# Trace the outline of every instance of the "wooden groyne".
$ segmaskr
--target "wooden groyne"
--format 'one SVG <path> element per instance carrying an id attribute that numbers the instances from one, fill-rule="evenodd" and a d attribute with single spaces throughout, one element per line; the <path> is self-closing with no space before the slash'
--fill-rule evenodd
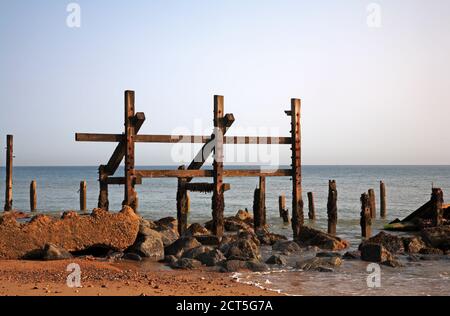
<path id="1" fill-rule="evenodd" d="M 226 114 L 224 108 L 224 96 L 215 95 L 213 99 L 213 114 L 214 130 L 210 136 L 182 135 L 140 135 L 139 131 L 145 121 L 145 113 L 135 111 L 135 91 L 125 91 L 125 129 L 123 134 L 106 134 L 76 133 L 75 137 L 76 141 L 102 142 L 118 142 L 117 146 L 107 164 L 99 166 L 99 177 L 100 189 L 98 207 L 108 210 L 109 206 L 108 195 L 108 185 L 124 185 L 124 199 L 123 204 L 138 211 L 138 197 L 134 186 L 142 183 L 142 178 L 160 178 L 171 177 L 178 178 L 177 195 L 177 213 L 179 232 L 183 233 L 187 227 L 187 215 L 189 196 L 188 191 L 212 192 L 212 233 L 217 236 L 222 236 L 224 229 L 224 219 L 223 215 L 225 205 L 224 192 L 231 187 L 223 181 L 225 177 L 259 177 L 260 185 L 255 194 L 254 218 L 257 227 L 266 226 L 265 194 L 265 177 L 292 177 L 292 226 L 294 237 L 298 236 L 303 225 L 303 206 L 301 176 L 301 140 L 300 107 L 301 103 L 299 99 L 291 99 L 291 109 L 284 112 L 291 117 L 291 137 L 261 137 L 239 136 L 228 137 L 224 136 L 235 120 L 234 115 L 230 113 Z M 223 159 L 223 146 L 231 144 L 256 144 L 291 145 L 292 159 L 291 169 L 280 169 L 268 172 L 258 169 L 228 170 L 224 168 Z M 193 159 L 191 163 L 176 170 L 136 170 L 135 165 L 135 146 L 137 142 L 148 143 L 204 143 L 202 148 Z M 191 179 L 201 177 L 211 177 L 213 183 L 191 184 Z M 213 170 L 200 170 L 211 153 L 213 157 Z M 124 158 L 125 162 L 124 177 L 113 177 Z"/>

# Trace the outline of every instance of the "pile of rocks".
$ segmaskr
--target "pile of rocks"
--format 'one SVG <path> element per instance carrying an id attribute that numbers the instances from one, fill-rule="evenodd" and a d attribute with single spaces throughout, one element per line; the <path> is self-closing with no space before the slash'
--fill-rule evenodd
<path id="1" fill-rule="evenodd" d="M 381 263 L 388 266 L 397 267 L 402 265 L 398 259 L 398 255 L 404 255 L 410 260 L 422 259 L 425 260 L 434 258 L 439 259 L 439 257 L 450 253 L 450 226 L 439 226 L 437 227 L 427 228 L 421 231 L 420 235 L 405 237 L 389 234 L 382 232 L 360 244 L 359 248 L 361 255 L 361 259 L 365 261 Z"/>

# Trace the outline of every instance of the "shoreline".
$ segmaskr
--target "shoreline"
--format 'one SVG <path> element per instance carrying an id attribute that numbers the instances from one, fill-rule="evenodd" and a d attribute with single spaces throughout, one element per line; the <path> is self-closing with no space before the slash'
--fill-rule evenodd
<path id="1" fill-rule="evenodd" d="M 178 270 L 166 269 L 164 265 L 152 262 L 147 265 L 145 261 L 143 266 L 139 263 L 126 261 L 116 262 L 104 262 L 96 260 L 80 259 L 73 259 L 69 260 L 47 261 L 0 260 L 0 296 L 276 296 L 283 295 L 272 291 L 261 289 L 255 286 L 241 283 L 231 277 L 231 273 L 221 273 L 204 269 L 188 270 Z M 71 288 L 67 286 L 66 279 L 72 271 L 67 271 L 67 266 L 73 262 L 80 266 L 82 288 Z"/>

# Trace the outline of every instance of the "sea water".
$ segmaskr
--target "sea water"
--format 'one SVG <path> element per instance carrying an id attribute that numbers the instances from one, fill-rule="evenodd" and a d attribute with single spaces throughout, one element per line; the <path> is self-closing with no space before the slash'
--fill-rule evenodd
<path id="1" fill-rule="evenodd" d="M 384 224 L 396 218 L 403 218 L 429 200 L 432 186 L 442 188 L 445 196 L 450 193 L 450 166 L 304 166 L 302 180 L 305 205 L 305 217 L 307 213 L 307 203 L 306 192 L 314 192 L 317 220 L 313 222 L 305 221 L 309 225 L 326 230 L 327 220 L 326 209 L 328 189 L 328 180 L 333 179 L 337 181 L 338 199 L 338 235 L 350 241 L 352 249 L 356 249 L 361 240 L 359 221 L 361 194 L 371 188 L 375 189 L 377 200 L 377 211 L 379 215 L 379 180 L 385 181 L 387 194 L 387 220 L 377 219 L 374 224 L 374 234 L 378 233 Z M 404 262 L 405 267 L 397 269 L 381 266 L 381 288 L 371 288 L 367 286 L 367 262 L 345 260 L 343 266 L 333 273 L 271 270 L 267 273 L 248 273 L 239 275 L 240 280 L 294 295 L 324 295 L 328 294 L 349 295 L 389 295 L 399 294 L 412 295 L 450 295 L 449 275 L 450 271 L 450 260 Z M 83 180 L 87 180 L 87 205 L 89 209 L 97 207 L 98 192 L 97 167 L 15 167 L 13 175 L 13 203 L 16 210 L 29 211 L 29 187 L 32 180 L 37 181 L 37 200 L 39 212 L 52 213 L 60 213 L 66 210 L 77 210 L 79 206 L 79 183 Z M 176 217 L 176 179 L 144 179 L 142 185 L 137 186 L 139 201 L 139 212 L 145 217 L 153 220 L 169 216 Z M 291 182 L 289 177 L 271 178 L 266 179 L 266 199 L 267 217 L 271 230 L 291 237 L 291 229 L 289 225 L 284 225 L 279 217 L 278 204 L 278 196 L 285 193 L 287 207 L 291 212 Z M 234 215 L 238 209 L 252 209 L 253 190 L 258 186 L 258 178 L 226 178 L 225 182 L 231 184 L 231 189 L 225 193 L 225 216 Z M 191 211 L 189 215 L 189 222 L 205 222 L 211 218 L 211 194 L 191 193 Z M 119 210 L 123 199 L 123 186 L 110 186 L 109 192 L 110 206 L 111 210 Z M 176 169 L 169 166 L 147 167 L 140 166 L 136 169 Z M 5 169 L 0 167 L 0 179 L 5 179 Z M 0 182 L 0 193 L 5 191 L 5 182 Z M 197 179 L 203 183 L 211 179 Z M 290 260 L 301 260 L 303 255 Z M 4 194 L 0 200 L 4 205 Z M 124 173 L 118 172 L 117 177 Z M 267 249 L 264 254 L 269 255 Z"/>

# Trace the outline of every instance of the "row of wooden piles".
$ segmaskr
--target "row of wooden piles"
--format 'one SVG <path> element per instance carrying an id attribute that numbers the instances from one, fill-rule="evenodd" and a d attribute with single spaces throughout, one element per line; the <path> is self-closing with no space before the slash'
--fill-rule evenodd
<path id="1" fill-rule="evenodd" d="M 371 237 L 371 230 L 372 220 L 376 218 L 376 198 L 374 189 L 369 189 L 368 192 L 361 195 L 361 218 L 360 222 L 363 237 Z M 259 187 L 255 189 L 253 207 L 255 229 L 263 228 L 267 225 L 266 212 L 266 177 L 259 177 Z M 327 216 L 328 214 L 328 233 L 332 235 L 336 235 L 336 228 L 338 220 L 338 212 L 337 203 L 338 197 L 336 180 L 329 180 L 328 189 Z M 7 135 L 6 188 L 5 211 L 10 211 L 13 209 L 12 190 L 12 170 L 13 148 L 13 135 Z M 179 190 L 178 193 L 183 192 L 182 196 L 177 196 L 178 210 L 184 210 L 182 214 L 178 214 L 178 218 L 187 224 L 187 216 L 189 208 L 189 193 Z M 279 197 L 279 215 L 283 219 L 284 223 L 288 224 L 292 221 L 289 216 L 289 211 L 286 207 L 286 198 L 284 194 Z M 386 189 L 384 181 L 380 181 L 380 214 L 381 218 L 386 218 Z M 87 197 L 87 185 L 86 181 L 81 181 L 79 190 L 80 202 L 80 211 L 87 211 L 87 205 L 86 201 Z M 37 209 L 37 185 L 34 179 L 30 185 L 30 210 L 34 213 Z M 311 220 L 316 220 L 316 214 L 314 196 L 314 192 L 308 192 L 308 218 Z M 183 183 L 179 183 L 179 187 L 183 187 Z"/>

